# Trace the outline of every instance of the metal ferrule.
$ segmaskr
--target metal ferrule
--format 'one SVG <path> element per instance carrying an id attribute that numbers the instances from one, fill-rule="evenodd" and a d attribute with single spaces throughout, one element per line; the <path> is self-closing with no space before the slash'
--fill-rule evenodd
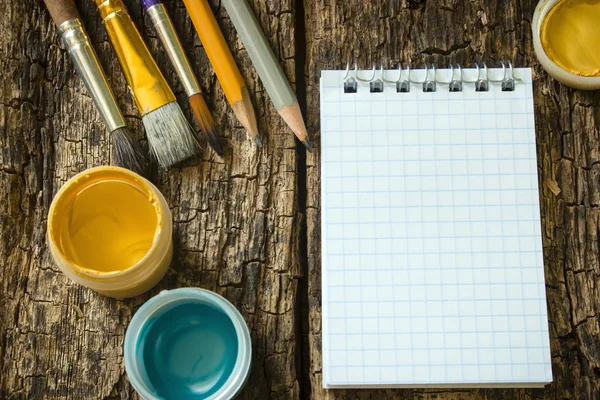
<path id="1" fill-rule="evenodd" d="M 185 54 L 172 22 L 163 4 L 158 4 L 148 8 L 147 11 L 158 34 L 163 45 L 166 49 L 170 59 L 174 66 L 188 97 L 201 92 L 199 85 L 196 79 L 190 64 Z"/>
<path id="2" fill-rule="evenodd" d="M 141 115 L 141 117 L 167 104 L 175 101 L 175 97 L 169 86 L 145 44 L 141 36 L 120 0 L 94 0 L 96 3 L 106 29 L 129 86 L 133 93 L 134 99 Z"/>
<path id="3" fill-rule="evenodd" d="M 122 114 L 119 109 L 114 96 L 109 86 L 99 61 L 82 24 L 77 18 L 63 22 L 59 27 L 59 32 L 74 64 L 97 108 L 108 130 L 112 132 L 117 129 L 126 125 Z"/>

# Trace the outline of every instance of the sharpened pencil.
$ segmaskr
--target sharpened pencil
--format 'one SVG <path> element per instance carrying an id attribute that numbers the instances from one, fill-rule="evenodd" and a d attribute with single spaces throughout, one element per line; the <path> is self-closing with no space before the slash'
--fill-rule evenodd
<path id="1" fill-rule="evenodd" d="M 309 151 L 312 149 L 305 125 L 297 99 L 259 24 L 246 0 L 221 0 L 231 19 L 254 65 L 263 84 L 279 114 Z"/>
<path id="2" fill-rule="evenodd" d="M 244 127 L 254 138 L 258 146 L 262 148 L 262 142 L 259 135 L 256 118 L 247 87 L 230 51 L 209 5 L 206 0 L 184 0 L 184 3 L 207 54 L 228 101 L 232 107 L 237 118 Z"/>

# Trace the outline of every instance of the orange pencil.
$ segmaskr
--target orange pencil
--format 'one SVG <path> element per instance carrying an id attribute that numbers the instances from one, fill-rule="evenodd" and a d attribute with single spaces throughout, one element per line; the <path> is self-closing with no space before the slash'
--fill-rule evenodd
<path id="1" fill-rule="evenodd" d="M 228 101 L 232 107 L 237 118 L 244 127 L 255 139 L 258 146 L 263 147 L 258 131 L 255 113 L 252 105 L 247 87 L 228 47 L 207 0 L 184 0 L 184 3 L 207 54 Z"/>

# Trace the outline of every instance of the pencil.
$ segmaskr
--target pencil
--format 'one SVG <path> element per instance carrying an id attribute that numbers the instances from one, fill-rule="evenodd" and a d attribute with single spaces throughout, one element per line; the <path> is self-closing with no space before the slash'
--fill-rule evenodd
<path id="1" fill-rule="evenodd" d="M 262 142 L 259 135 L 254 109 L 252 105 L 247 87 L 228 47 L 210 7 L 207 0 L 184 0 L 184 3 L 207 54 L 227 99 L 231 106 L 237 118 L 247 131 L 254 137 L 258 147 L 262 147 Z"/>
<path id="2" fill-rule="evenodd" d="M 246 0 L 221 0 L 233 23 L 274 105 L 281 116 L 301 142 L 302 142 L 310 152 L 312 149 L 297 99 L 260 26 Z"/>

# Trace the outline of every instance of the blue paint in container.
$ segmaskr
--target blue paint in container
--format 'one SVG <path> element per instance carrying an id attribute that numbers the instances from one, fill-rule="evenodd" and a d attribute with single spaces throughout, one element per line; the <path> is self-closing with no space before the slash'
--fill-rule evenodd
<path id="1" fill-rule="evenodd" d="M 177 305 L 152 322 L 146 324 L 138 341 L 138 358 L 141 355 L 149 379 L 159 394 L 166 398 L 205 398 L 216 392 L 225 382 L 233 370 L 238 350 L 238 344 L 235 329 L 230 319 L 222 312 L 208 305 L 197 303 Z M 208 325 L 205 321 L 212 321 Z"/>
<path id="2" fill-rule="evenodd" d="M 127 373 L 134 388 L 146 400 L 164 399 L 228 399 L 234 397 L 243 386 L 248 376 L 251 358 L 251 347 L 248 329 L 239 312 L 224 298 L 212 292 L 195 288 L 183 288 L 164 292 L 146 302 L 134 316 L 127 330 L 125 341 L 125 364 Z"/>

